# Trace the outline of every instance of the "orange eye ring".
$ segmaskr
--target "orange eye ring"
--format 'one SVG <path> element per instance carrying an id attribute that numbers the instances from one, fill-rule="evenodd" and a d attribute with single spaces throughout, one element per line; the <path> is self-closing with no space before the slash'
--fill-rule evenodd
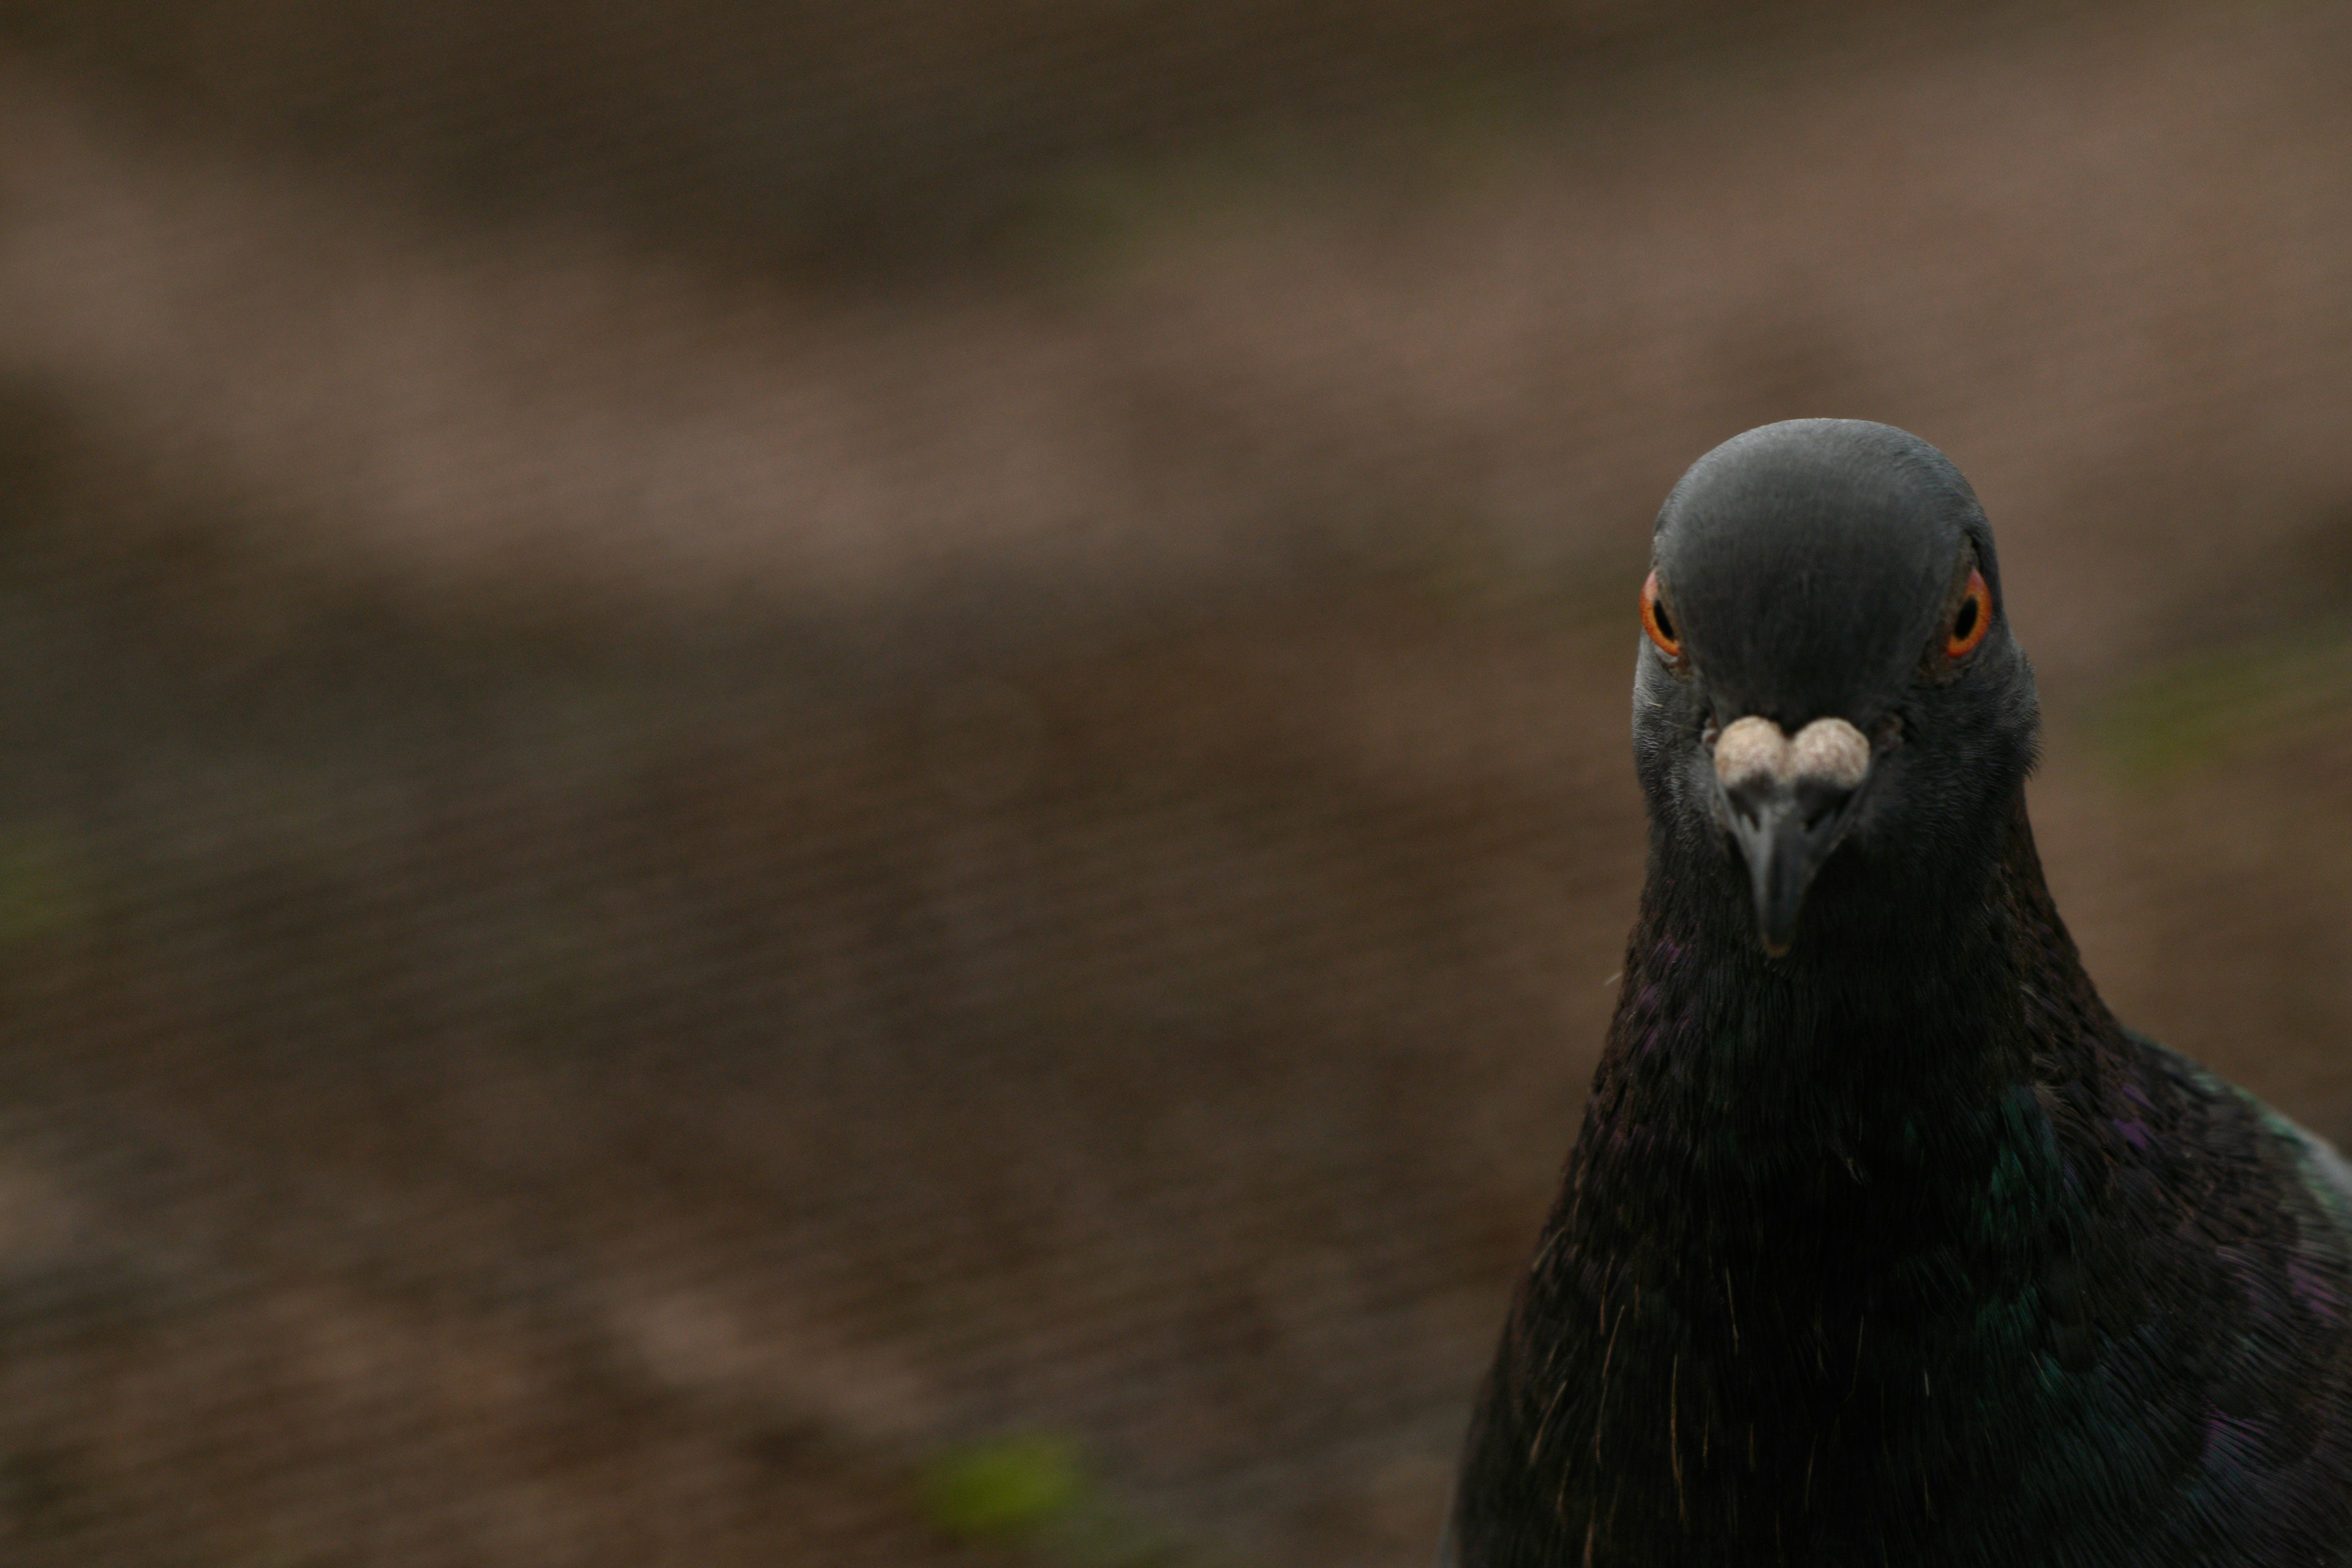
<path id="1" fill-rule="evenodd" d="M 1989 588 L 1980 572 L 1973 568 L 1948 631 L 1945 647 L 1947 660 L 1958 660 L 1973 651 L 1988 634 L 1992 617 L 1992 605 Z"/>
<path id="2" fill-rule="evenodd" d="M 1661 600 L 1657 574 L 1653 569 L 1643 586 L 1640 602 L 1641 618 L 1645 634 L 1668 661 L 1678 661 L 1682 656 L 1682 647 L 1670 612 Z"/>

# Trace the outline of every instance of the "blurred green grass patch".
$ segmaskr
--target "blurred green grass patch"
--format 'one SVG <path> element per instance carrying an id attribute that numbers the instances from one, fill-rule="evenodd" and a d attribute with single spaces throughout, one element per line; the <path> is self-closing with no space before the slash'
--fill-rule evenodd
<path id="1" fill-rule="evenodd" d="M 21 826 L 0 829 L 0 942 L 23 942 L 70 930 L 86 923 L 89 901 L 75 847 L 63 835 L 46 829 Z"/>
<path id="2" fill-rule="evenodd" d="M 1088 1495 L 1089 1486 L 1074 1443 L 1049 1435 L 1022 1435 L 984 1441 L 957 1449 L 930 1464 L 920 1480 L 926 1518 L 944 1533 L 967 1541 L 1005 1541 L 1033 1537 L 1070 1513 Z"/>
<path id="3" fill-rule="evenodd" d="M 1089 1476 L 1076 1444 L 1058 1436 L 1034 1433 L 1003 1436 L 959 1447 L 932 1462 L 920 1476 L 920 1501 L 927 1522 L 945 1535 L 971 1543 L 1027 1548 L 1047 1561 L 1075 1568 L 1151 1568 L 1200 1562 L 1200 1556 L 1105 1495 Z"/>
<path id="4" fill-rule="evenodd" d="M 2229 646 L 2166 666 L 2124 686 L 2099 703 L 2091 715 L 2090 733 L 2102 763 L 2133 784 L 2166 784 L 2201 766 L 2241 755 L 2251 748 L 2295 739 L 2319 727 L 2352 719 L 2352 624 L 2334 624 L 2286 637 Z"/>

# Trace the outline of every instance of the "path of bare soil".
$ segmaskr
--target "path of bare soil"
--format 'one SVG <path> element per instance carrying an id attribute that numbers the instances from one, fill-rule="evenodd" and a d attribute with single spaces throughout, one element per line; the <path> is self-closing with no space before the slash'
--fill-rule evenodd
<path id="1" fill-rule="evenodd" d="M 938 650 L 922 628 L 1043 620 L 1401 558 L 1511 587 L 1554 585 L 1598 550 L 1634 553 L 1656 500 L 1693 454 L 1745 426 L 1799 411 L 1866 413 L 1922 430 L 1955 454 L 1996 505 L 2045 673 L 2105 673 L 2170 641 L 2183 600 L 2352 511 L 2340 433 L 2352 389 L 2352 103 L 2339 89 L 2352 31 L 2333 8 L 2281 6 L 2230 14 L 2093 9 L 2040 33 L 1946 26 L 1675 62 L 1581 89 L 1542 119 L 1451 128 L 1412 168 L 1269 164 L 1255 144 L 1134 177 L 1127 227 L 1051 253 L 1030 279 L 845 304 L 713 279 L 580 231 L 456 228 L 367 192 L 135 137 L 22 73 L 1 79 L 0 369 L 64 397 L 147 467 L 163 468 L 320 573 L 395 577 L 427 594 L 568 591 L 708 612 L 714 601 L 860 626 Z"/>

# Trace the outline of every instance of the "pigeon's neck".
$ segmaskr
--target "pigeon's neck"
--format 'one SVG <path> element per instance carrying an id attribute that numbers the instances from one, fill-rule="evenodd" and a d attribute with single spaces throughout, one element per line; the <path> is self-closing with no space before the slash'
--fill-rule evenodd
<path id="1" fill-rule="evenodd" d="M 1738 908 L 1713 912 L 1654 869 L 1611 1037 L 1562 1191 L 1497 1363 L 1498 1389 L 1477 1436 L 1517 1492 L 1466 1505 L 1559 1521 L 1558 1561 L 1653 1561 L 1632 1539 L 1714 1543 L 1672 1561 L 1772 1561 L 1782 1519 L 1806 1519 L 1816 1497 L 1876 1500 L 1853 1521 L 1943 1531 L 1984 1499 L 1932 1495 L 1955 1477 L 2013 1475 L 2064 1394 L 2049 1390 L 2043 1283 L 2066 1269 L 2085 1217 L 2049 1110 L 2048 1085 L 2084 1075 L 2068 1058 L 2116 1039 L 2049 903 L 2021 804 L 1998 857 L 1973 884 L 1937 869 L 1935 912 L 1863 919 L 1866 880 L 1852 880 L 1785 961 L 1766 962 Z M 2014 1407 L 1991 1422 L 1970 1396 L 1989 1388 L 2011 1391 Z"/>
<path id="2" fill-rule="evenodd" d="M 2007 1094 L 2049 1076 L 2051 1052 L 2090 1047 L 2083 1029 L 2053 1028 L 2049 1003 L 2087 1020 L 2103 1014 L 2050 900 L 2020 793 L 1997 839 L 1999 853 L 1974 866 L 1941 868 L 1936 877 L 1879 876 L 1865 863 L 1823 878 L 1795 952 L 1777 960 L 1762 953 L 1744 900 L 1717 867 L 1679 868 L 1666 855 L 1654 858 L 1587 1123 L 1591 1156 L 1605 1160 L 1633 1129 L 1651 1154 L 1735 1157 L 1727 1177 L 1748 1184 L 1778 1168 L 1792 1173 L 1906 1135 L 1947 1142 Z"/>
<path id="3" fill-rule="evenodd" d="M 2065 1058 L 2095 1052 L 2114 1031 L 2049 900 L 2020 795 L 1998 854 L 1970 875 L 1937 877 L 1930 897 L 1873 889 L 1864 872 L 1833 888 L 1818 921 L 1786 960 L 1766 959 L 1734 900 L 1701 900 L 1654 863 L 1610 1037 L 1553 1225 L 1574 1251 L 1633 1266 L 1637 1253 L 1745 1277 L 1801 1311 L 1829 1277 L 1855 1290 L 1939 1247 L 1976 1267 L 2021 1268 L 2040 1250 L 2068 1196 L 2038 1085 L 2090 1075 Z"/>

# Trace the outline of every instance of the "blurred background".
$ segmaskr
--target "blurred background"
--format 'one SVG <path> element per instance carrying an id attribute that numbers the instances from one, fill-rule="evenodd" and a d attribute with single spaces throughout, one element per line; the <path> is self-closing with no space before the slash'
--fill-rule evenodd
<path id="1" fill-rule="evenodd" d="M 1738 4 L 1707 0 L 888 0 L 832 7 L 761 0 L 0 0 L 0 1556 L 25 1564 L 1413 1564 L 1429 1559 L 1469 1397 L 1577 1122 L 1642 871 L 1626 706 L 1650 518 L 1690 459 L 1749 424 L 1812 414 L 1886 419 L 1937 441 L 1972 476 L 2000 531 L 2011 613 L 2041 670 L 2049 736 L 2032 800 L 2059 900 L 2118 1011 L 2339 1138 L 2352 1128 L 2352 9 L 2330 4 Z"/>

